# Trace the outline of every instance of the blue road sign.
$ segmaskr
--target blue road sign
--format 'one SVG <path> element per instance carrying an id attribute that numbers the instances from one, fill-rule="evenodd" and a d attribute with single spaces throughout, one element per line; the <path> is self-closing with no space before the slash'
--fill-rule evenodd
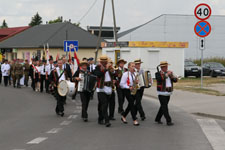
<path id="1" fill-rule="evenodd" d="M 70 52 L 68 51 L 74 52 L 75 50 L 78 51 L 78 41 L 64 41 L 64 52 Z"/>
<path id="2" fill-rule="evenodd" d="M 196 35 L 200 37 L 205 37 L 209 35 L 211 31 L 211 25 L 206 21 L 201 21 L 197 22 L 194 28 Z"/>

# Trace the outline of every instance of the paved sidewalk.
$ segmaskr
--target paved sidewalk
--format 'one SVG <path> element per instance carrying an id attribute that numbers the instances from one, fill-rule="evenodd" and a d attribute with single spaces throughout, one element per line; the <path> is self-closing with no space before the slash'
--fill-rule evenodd
<path id="1" fill-rule="evenodd" d="M 197 113 L 201 115 L 205 115 L 207 116 L 225 120 L 225 96 L 214 96 L 196 93 L 178 90 L 174 90 L 173 94 L 171 97 L 170 105 L 171 104 L 180 108 L 189 113 Z M 152 87 L 148 89 L 145 89 L 145 96 L 149 96 L 154 98 L 157 99 L 157 94 L 156 87 Z"/>

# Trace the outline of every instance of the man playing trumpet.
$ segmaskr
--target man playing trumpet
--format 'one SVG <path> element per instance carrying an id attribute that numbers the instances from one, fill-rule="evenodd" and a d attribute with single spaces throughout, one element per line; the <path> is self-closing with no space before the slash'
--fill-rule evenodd
<path id="1" fill-rule="evenodd" d="M 177 82 L 178 80 L 178 78 L 173 75 L 173 72 L 168 70 L 168 65 L 169 65 L 167 61 L 162 61 L 158 67 L 157 67 L 158 72 L 155 73 L 155 75 L 157 82 L 157 88 L 158 96 L 160 103 L 160 107 L 157 115 L 155 119 L 155 123 L 156 122 L 162 125 L 161 118 L 164 114 L 165 119 L 166 117 L 167 124 L 168 126 L 172 126 L 173 124 L 172 120 L 169 114 L 168 105 L 170 98 L 171 93 L 172 95 L 173 89 L 173 83 Z M 158 68 L 160 66 L 161 69 L 160 72 Z"/>

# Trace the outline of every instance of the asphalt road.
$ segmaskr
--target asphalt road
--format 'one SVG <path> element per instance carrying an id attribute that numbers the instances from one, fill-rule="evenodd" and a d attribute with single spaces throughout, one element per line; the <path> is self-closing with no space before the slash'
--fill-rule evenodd
<path id="1" fill-rule="evenodd" d="M 196 119 L 178 108 L 170 106 L 170 111 L 175 125 L 170 127 L 165 125 L 165 120 L 164 120 L 164 125 L 158 125 L 153 122 L 159 106 L 157 101 L 149 98 L 144 97 L 143 104 L 147 119 L 146 121 L 140 121 L 140 126 L 138 127 L 133 126 L 130 115 L 127 119 L 129 124 L 121 124 L 120 117 L 116 112 L 116 121 L 112 121 L 112 126 L 109 128 L 97 124 L 97 101 L 96 97 L 90 104 L 89 111 L 89 122 L 86 123 L 81 120 L 80 115 L 80 109 L 79 95 L 76 101 L 73 101 L 68 98 L 65 108 L 65 117 L 57 117 L 54 111 L 56 102 L 53 96 L 45 93 L 40 93 L 34 92 L 29 88 L 25 88 L 19 89 L 11 87 L 4 87 L 0 84 L 0 149 L 3 150 L 139 150 L 194 150 L 212 150 L 212 146 L 203 132 L 202 129 Z"/>

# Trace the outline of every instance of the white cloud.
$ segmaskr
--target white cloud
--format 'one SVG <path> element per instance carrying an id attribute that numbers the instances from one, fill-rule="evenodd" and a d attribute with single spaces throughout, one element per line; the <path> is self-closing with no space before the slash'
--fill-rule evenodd
<path id="1" fill-rule="evenodd" d="M 27 25 L 30 21 L 32 16 L 38 12 L 41 16 L 44 22 L 57 18 L 59 16 L 63 16 L 64 19 L 70 19 L 74 22 L 78 22 L 81 17 L 85 14 L 88 9 L 93 3 L 96 0 L 47 0 L 49 1 L 43 0 L 0 0 L 1 5 L 0 10 L 0 24 L 4 18 L 5 18 L 9 26 L 22 26 Z M 192 0 L 114 0 L 116 12 L 117 24 L 119 26 L 124 30 L 137 26 L 146 22 L 162 14 L 193 14 L 194 9 L 199 3 L 204 2 L 210 4 L 213 10 L 213 15 L 225 15 L 225 10 L 224 8 L 225 4 L 225 0 L 204 0 L 200 1 Z M 99 25 L 100 22 L 103 0 L 98 0 L 96 4 L 90 12 L 81 22 L 81 26 L 84 27 L 90 25 Z M 111 26 L 113 25 L 112 12 L 111 4 L 111 0 L 107 0 L 107 4 L 105 12 L 104 25 Z"/>

